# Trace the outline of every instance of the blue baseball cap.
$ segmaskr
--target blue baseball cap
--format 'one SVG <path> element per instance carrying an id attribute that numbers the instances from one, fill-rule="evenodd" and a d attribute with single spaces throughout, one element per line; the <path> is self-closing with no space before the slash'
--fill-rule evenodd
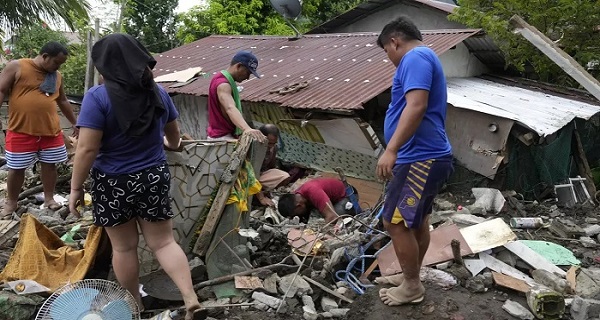
<path id="1" fill-rule="evenodd" d="M 260 76 L 257 71 L 258 64 L 258 60 L 255 55 L 251 52 L 249 51 L 243 50 L 236 53 L 232 60 L 235 63 L 240 63 L 246 67 L 252 74 L 258 78 L 260 78 Z"/>

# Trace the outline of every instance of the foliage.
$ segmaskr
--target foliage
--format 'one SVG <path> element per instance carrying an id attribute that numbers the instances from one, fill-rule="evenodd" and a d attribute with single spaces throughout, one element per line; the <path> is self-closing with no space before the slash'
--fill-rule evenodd
<path id="1" fill-rule="evenodd" d="M 209 0 L 207 6 L 196 6 L 189 11 L 178 16 L 179 27 L 177 33 L 177 39 L 184 43 L 189 43 L 212 34 L 283 35 L 294 35 L 294 31 L 271 6 L 269 0 Z M 302 17 L 294 23 L 300 32 L 305 32 L 331 18 L 353 7 L 362 1 L 358 0 L 304 0 Z"/>
<path id="2" fill-rule="evenodd" d="M 88 13 L 89 5 L 86 0 L 0 0 L 0 32 L 15 28 L 30 26 L 38 23 L 42 20 L 53 21 L 64 21 L 72 30 L 76 24 L 74 18 L 80 18 L 89 19 Z"/>
<path id="3" fill-rule="evenodd" d="M 574 81 L 568 76 L 553 62 L 520 35 L 512 33 L 508 21 L 515 14 L 521 16 L 525 21 L 556 42 L 563 50 L 569 54 L 583 66 L 594 63 L 600 60 L 600 52 L 597 48 L 600 38 L 598 31 L 598 23 L 600 16 L 600 8 L 595 1 L 569 0 L 554 0 L 532 1 L 510 0 L 501 1 L 487 0 L 459 0 L 460 7 L 449 18 L 473 28 L 483 28 L 494 40 L 500 47 L 506 56 L 507 64 L 515 66 L 518 70 L 527 72 L 529 67 L 533 68 L 536 76 L 543 81 L 567 85 L 576 85 Z"/>
<path id="4" fill-rule="evenodd" d="M 87 58 L 87 47 L 85 42 L 69 44 L 67 39 L 63 33 L 52 30 L 44 24 L 40 25 L 35 25 L 28 28 L 22 28 L 17 31 L 13 45 L 13 49 L 8 57 L 9 59 L 32 58 L 36 56 L 43 45 L 50 41 L 56 41 L 67 46 L 69 50 L 69 56 L 67 60 L 61 67 L 60 71 L 63 76 L 65 90 L 67 94 L 78 95 L 82 95 L 84 91 L 84 86 Z M 75 24 L 84 31 L 85 29 L 83 21 L 79 20 Z"/>
<path id="5" fill-rule="evenodd" d="M 178 4 L 178 0 L 128 0 L 123 15 L 123 23 L 124 31 L 140 40 L 146 47 L 150 51 L 155 53 L 166 51 L 179 45 L 175 37 L 176 30 L 175 25 L 175 10 Z"/>

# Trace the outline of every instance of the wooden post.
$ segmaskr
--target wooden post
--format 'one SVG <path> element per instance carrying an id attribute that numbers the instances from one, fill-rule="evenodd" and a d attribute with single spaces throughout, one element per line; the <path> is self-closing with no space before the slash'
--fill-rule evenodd
<path id="1" fill-rule="evenodd" d="M 96 17 L 95 22 L 94 43 L 98 41 L 100 36 L 99 32 L 100 26 L 100 19 Z M 94 85 L 98 85 L 99 81 L 99 75 L 98 71 L 94 68 L 94 75 L 93 80 Z"/>
<path id="2" fill-rule="evenodd" d="M 591 202 L 595 204 L 596 187 L 595 186 L 593 176 L 591 172 L 587 158 L 584 151 L 580 136 L 576 127 L 573 131 L 573 135 L 572 146 L 573 157 L 578 169 L 580 176 L 586 180 L 584 182 L 589 194 L 591 198 Z"/>
<path id="3" fill-rule="evenodd" d="M 221 184 L 201 230 L 200 234 L 193 249 L 193 253 L 203 256 L 206 254 L 215 231 L 233 187 L 237 179 L 240 170 L 247 156 L 248 152 L 253 140 L 249 135 L 244 134 L 240 139 L 237 147 L 231 156 L 230 161 L 220 179 L 222 183 Z"/>
<path id="4" fill-rule="evenodd" d="M 94 68 L 91 56 L 91 54 L 93 43 L 93 39 L 91 31 L 87 31 L 87 64 L 85 78 L 85 92 L 87 92 L 93 85 L 93 80 Z"/>

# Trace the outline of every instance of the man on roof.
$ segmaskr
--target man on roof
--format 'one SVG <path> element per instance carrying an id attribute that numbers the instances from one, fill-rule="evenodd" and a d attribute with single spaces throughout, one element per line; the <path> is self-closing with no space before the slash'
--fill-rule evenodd
<path id="1" fill-rule="evenodd" d="M 207 136 L 208 140 L 229 140 L 236 139 L 244 133 L 247 133 L 260 142 L 266 142 L 266 136 L 260 131 L 252 128 L 245 120 L 243 116 L 239 91 L 237 84 L 248 79 L 251 74 L 259 78 L 261 78 L 257 71 L 258 64 L 258 60 L 254 54 L 249 51 L 242 50 L 235 54 L 228 68 L 217 73 L 211 80 L 208 95 L 208 121 Z"/>

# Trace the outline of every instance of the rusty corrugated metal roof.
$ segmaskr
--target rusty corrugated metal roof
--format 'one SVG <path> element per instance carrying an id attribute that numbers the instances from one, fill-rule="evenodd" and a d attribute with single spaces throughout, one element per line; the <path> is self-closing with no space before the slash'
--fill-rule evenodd
<path id="1" fill-rule="evenodd" d="M 351 110 L 363 109 L 361 105 L 391 87 L 391 77 L 395 69 L 382 49 L 376 46 L 377 34 L 373 33 L 350 34 L 306 35 L 296 40 L 280 37 L 254 36 L 211 36 L 155 56 L 158 63 L 154 71 L 156 76 L 200 66 L 210 77 L 200 79 L 179 88 L 169 88 L 169 84 L 164 84 L 168 92 L 198 95 L 207 95 L 211 76 L 228 66 L 232 57 L 238 50 L 247 49 L 252 50 L 260 60 L 258 70 L 262 77 L 261 79 L 252 78 L 242 83 L 243 90 L 240 95 L 244 101 L 278 103 L 285 107 L 302 109 Z M 480 32 L 479 28 L 450 30 L 423 31 L 424 41 L 439 55 L 472 36 Z M 284 95 L 270 92 L 278 88 L 309 80 L 309 86 L 297 92 Z"/>

